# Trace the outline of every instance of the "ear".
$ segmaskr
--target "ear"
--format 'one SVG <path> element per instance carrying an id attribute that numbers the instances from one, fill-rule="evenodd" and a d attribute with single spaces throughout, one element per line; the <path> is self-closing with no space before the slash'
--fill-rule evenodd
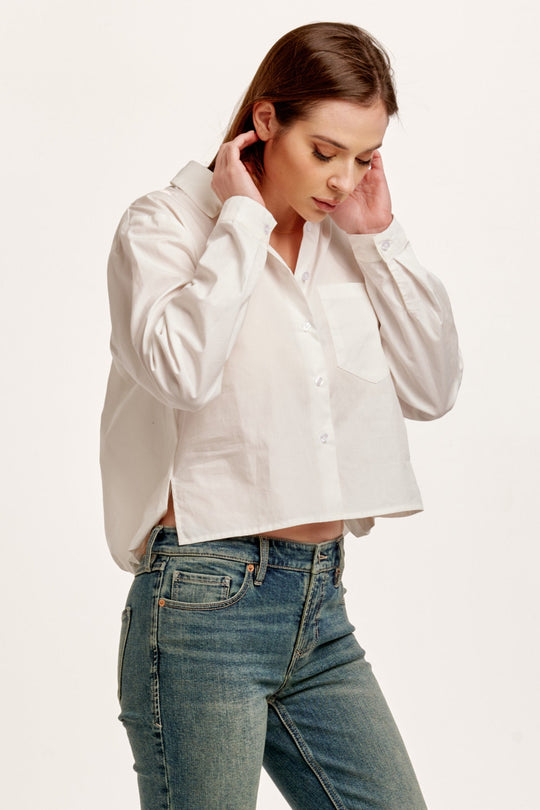
<path id="1" fill-rule="evenodd" d="M 274 137 L 278 130 L 279 126 L 276 118 L 274 105 L 270 102 L 266 101 L 259 101 L 254 104 L 252 111 L 252 116 L 256 133 L 261 141 L 267 141 Z"/>

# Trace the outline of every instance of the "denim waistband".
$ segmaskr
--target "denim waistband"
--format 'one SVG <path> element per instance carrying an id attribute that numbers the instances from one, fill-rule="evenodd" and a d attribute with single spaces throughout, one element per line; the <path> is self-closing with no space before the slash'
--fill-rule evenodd
<path id="1" fill-rule="evenodd" d="M 218 556 L 248 563 L 252 562 L 263 568 L 270 566 L 302 571 L 318 572 L 331 569 L 343 569 L 343 534 L 333 540 L 317 543 L 298 542 L 262 535 L 249 535 L 213 540 L 190 544 L 179 544 L 176 527 L 157 526 L 152 530 L 147 546 L 145 556 L 141 562 L 142 570 L 150 570 L 152 556 L 159 554 L 174 556 Z"/>

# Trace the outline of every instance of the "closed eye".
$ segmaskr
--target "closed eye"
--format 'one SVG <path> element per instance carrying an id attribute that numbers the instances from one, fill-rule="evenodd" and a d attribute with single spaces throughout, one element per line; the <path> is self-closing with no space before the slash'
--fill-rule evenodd
<path id="1" fill-rule="evenodd" d="M 315 146 L 313 153 L 314 156 L 318 159 L 324 162 L 329 162 L 335 155 L 328 156 L 321 153 Z"/>
<path id="2" fill-rule="evenodd" d="M 319 160 L 323 162 L 328 162 L 332 160 L 336 155 L 326 155 L 321 152 L 315 147 L 313 151 L 313 155 Z M 371 163 L 371 159 L 367 160 L 364 160 L 360 158 L 356 158 L 357 165 L 370 167 Z"/>

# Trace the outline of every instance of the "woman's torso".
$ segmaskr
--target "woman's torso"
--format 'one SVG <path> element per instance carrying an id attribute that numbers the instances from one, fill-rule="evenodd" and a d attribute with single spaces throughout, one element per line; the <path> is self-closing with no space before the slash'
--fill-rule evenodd
<path id="1" fill-rule="evenodd" d="M 332 521 L 311 523 L 285 527 L 270 531 L 262 532 L 266 536 L 291 540 L 296 542 L 319 543 L 334 539 L 343 533 L 344 525 L 343 519 Z M 297 234 L 283 235 L 277 238 L 273 235 L 270 242 L 274 248 L 281 256 L 294 274 L 296 266 L 302 237 L 301 232 Z M 158 522 L 161 526 L 176 527 L 172 494 L 169 492 L 168 509 Z M 149 534 L 139 549 L 140 556 L 144 553 Z"/>

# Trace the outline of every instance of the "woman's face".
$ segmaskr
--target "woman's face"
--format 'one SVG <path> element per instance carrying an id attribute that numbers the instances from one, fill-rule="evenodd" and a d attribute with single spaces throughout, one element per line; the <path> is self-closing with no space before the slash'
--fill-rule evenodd
<path id="1" fill-rule="evenodd" d="M 297 218 L 309 221 L 320 221 L 354 190 L 368 170 L 373 151 L 381 145 L 388 123 L 388 116 L 383 103 L 379 101 L 369 107 L 343 100 L 324 100 L 314 108 L 308 118 L 296 121 L 290 128 L 281 132 L 271 104 L 261 102 L 258 110 L 254 110 L 254 119 L 259 137 L 266 141 L 264 156 L 265 172 L 260 190 L 267 206 L 278 221 Z"/>

